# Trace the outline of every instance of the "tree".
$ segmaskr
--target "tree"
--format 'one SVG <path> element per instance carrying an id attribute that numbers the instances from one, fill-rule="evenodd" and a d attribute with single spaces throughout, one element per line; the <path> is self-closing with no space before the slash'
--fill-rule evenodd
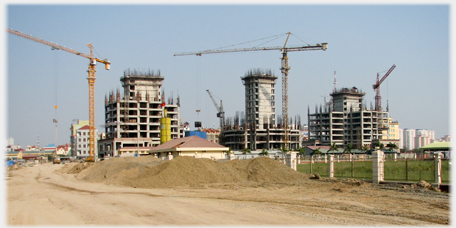
<path id="1" fill-rule="evenodd" d="M 269 155 L 268 151 L 264 148 L 263 147 L 262 152 L 259 153 L 260 156 L 268 156 Z"/>
<path id="2" fill-rule="evenodd" d="M 303 156 L 305 156 L 306 152 L 304 148 L 302 147 L 300 147 L 298 151 L 298 153 L 302 159 Z"/>
<path id="3" fill-rule="evenodd" d="M 370 146 L 364 145 L 363 145 L 361 149 L 361 151 L 366 152 L 370 150 L 369 147 Z"/>
<path id="4" fill-rule="evenodd" d="M 391 143 L 387 144 L 387 146 L 389 149 L 389 151 L 392 151 L 394 149 L 398 149 L 398 147 L 395 143 L 389 142 Z"/>
<path id="5" fill-rule="evenodd" d="M 335 142 L 329 147 L 331 148 L 327 151 L 329 152 L 334 151 L 338 151 L 338 149 L 336 143 Z"/>
<path id="6" fill-rule="evenodd" d="M 312 153 L 312 155 L 318 154 L 322 154 L 323 153 L 319 150 L 322 148 L 318 147 L 320 148 L 316 148 Z"/>
<path id="7" fill-rule="evenodd" d="M 346 151 L 348 154 L 352 154 L 351 153 L 354 148 L 352 145 L 353 144 L 348 144 L 345 148 L 343 152 L 345 153 Z"/>
<path id="8" fill-rule="evenodd" d="M 284 153 L 284 154 L 288 152 L 289 150 L 286 149 L 284 145 L 280 150 Z"/>
<path id="9" fill-rule="evenodd" d="M 243 155 L 248 154 L 246 153 L 251 154 L 251 150 L 247 148 L 244 148 L 241 150 Z"/>
<path id="10" fill-rule="evenodd" d="M 375 141 L 377 142 L 373 145 L 377 148 L 377 147 L 381 150 L 385 148 L 385 147 L 383 143 L 380 143 L 380 141 Z"/>

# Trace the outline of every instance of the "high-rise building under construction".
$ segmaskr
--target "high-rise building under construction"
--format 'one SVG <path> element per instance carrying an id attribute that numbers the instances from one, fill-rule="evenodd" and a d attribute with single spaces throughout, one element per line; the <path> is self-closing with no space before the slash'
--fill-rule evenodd
<path id="1" fill-rule="evenodd" d="M 245 116 L 236 116 L 232 122 L 228 117 L 220 135 L 220 144 L 227 146 L 234 150 L 240 150 L 247 148 L 251 150 L 264 149 L 279 149 L 285 146 L 285 132 L 281 118 L 276 117 L 275 95 L 276 90 L 275 86 L 277 77 L 273 75 L 271 71 L 257 70 L 250 70 L 241 78 L 245 89 Z M 299 128 L 300 124 L 296 124 L 289 127 L 289 148 L 299 148 Z"/>
<path id="2" fill-rule="evenodd" d="M 388 132 L 390 120 L 388 111 L 374 109 L 372 106 L 368 110 L 363 103 L 364 92 L 359 91 L 356 87 L 336 89 L 331 93 L 332 99 L 329 105 L 325 105 L 324 108 L 315 108 L 315 113 L 310 113 L 309 109 L 308 111 L 309 140 L 316 145 L 333 145 L 334 143 L 339 147 L 345 148 L 349 143 L 355 148 L 360 149 L 364 146 L 372 146 L 373 143 L 378 142 L 385 144 L 392 142 L 396 143 L 398 140 L 388 138 Z"/>
<path id="3" fill-rule="evenodd" d="M 183 126 L 180 119 L 180 109 L 179 96 L 175 102 L 172 98 L 165 102 L 161 89 L 164 78 L 159 73 L 150 72 L 141 72 L 126 70 L 120 80 L 123 88 L 123 98 L 120 91 L 112 92 L 105 99 L 105 126 L 106 138 L 98 141 L 99 157 L 103 157 L 107 155 L 114 156 L 118 155 L 126 151 L 135 151 L 140 154 L 145 154 L 152 147 L 160 144 L 161 131 L 160 130 L 160 119 L 162 119 L 166 110 L 167 117 L 171 119 L 170 125 L 169 138 L 172 139 L 183 137 Z"/>

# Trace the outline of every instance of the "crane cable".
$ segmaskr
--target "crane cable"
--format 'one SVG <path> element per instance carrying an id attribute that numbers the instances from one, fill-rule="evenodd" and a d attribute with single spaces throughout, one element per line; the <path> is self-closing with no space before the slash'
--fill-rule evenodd
<path id="1" fill-rule="evenodd" d="M 58 104 L 57 99 L 58 101 L 58 68 L 57 70 L 58 64 L 58 52 L 54 52 L 54 60 L 53 64 L 54 70 L 53 68 L 54 84 L 54 117 L 53 122 L 55 125 L 55 143 L 57 143 L 58 123 L 58 114 L 57 110 Z"/>
<path id="2" fill-rule="evenodd" d="M 214 49 L 221 49 L 225 48 L 232 47 L 239 45 L 250 43 L 258 41 L 267 39 L 271 38 L 275 38 L 264 43 L 263 44 L 267 43 L 284 36 L 287 35 L 286 33 L 284 34 L 280 34 L 268 37 L 258 39 L 249 41 L 243 42 L 236 44 L 225 46 L 217 48 Z M 260 45 L 262 45 L 261 43 Z M 257 46 L 259 46 L 258 44 Z"/>

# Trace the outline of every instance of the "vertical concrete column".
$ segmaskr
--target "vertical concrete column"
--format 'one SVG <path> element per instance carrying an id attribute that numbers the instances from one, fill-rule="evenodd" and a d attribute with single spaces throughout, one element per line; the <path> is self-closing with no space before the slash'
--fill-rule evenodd
<path id="1" fill-rule="evenodd" d="M 340 162 L 340 155 L 337 155 L 337 162 Z"/>
<path id="2" fill-rule="evenodd" d="M 384 160 L 383 158 L 384 152 L 380 150 L 378 150 L 373 152 L 373 160 L 372 164 L 373 174 L 373 182 L 374 184 L 378 184 L 382 181 L 384 181 Z"/>
<path id="3" fill-rule="evenodd" d="M 394 155 L 394 161 L 397 161 L 397 153 L 394 153 L 393 157 Z"/>
<path id="4" fill-rule="evenodd" d="M 309 162 L 314 163 L 314 156 L 311 156 L 311 161 Z"/>
<path id="5" fill-rule="evenodd" d="M 349 154 L 349 161 L 352 162 L 352 158 L 353 160 L 352 155 L 352 154 Z"/>
<path id="6" fill-rule="evenodd" d="M 441 153 L 439 152 L 435 152 L 434 155 L 434 163 L 435 175 L 434 179 L 435 183 L 440 185 L 441 183 Z"/>
<path id="7" fill-rule="evenodd" d="M 324 155 L 325 163 L 327 163 L 327 159 L 328 155 L 326 154 Z"/>
<path id="8" fill-rule="evenodd" d="M 329 161 L 329 171 L 328 169 L 329 178 L 333 178 L 334 176 L 334 155 L 328 155 Z"/>

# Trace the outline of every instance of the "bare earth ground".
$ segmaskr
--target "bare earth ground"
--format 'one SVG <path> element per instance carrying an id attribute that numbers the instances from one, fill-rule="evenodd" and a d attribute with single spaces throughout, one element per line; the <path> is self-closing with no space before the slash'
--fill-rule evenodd
<path id="1" fill-rule="evenodd" d="M 121 160 L 111 159 L 81 168 L 84 163 L 75 163 L 54 165 L 49 163 L 7 171 L 6 183 L 7 187 L 7 225 L 155 225 L 321 225 L 325 226 L 344 225 L 378 226 L 391 225 L 432 226 L 450 224 L 450 194 L 417 187 L 377 185 L 354 180 L 312 179 L 305 175 L 295 176 L 300 181 L 271 181 L 275 174 L 282 175 L 278 170 L 259 177 L 255 167 L 268 167 L 260 161 L 256 164 L 241 162 L 222 167 L 223 170 L 205 170 L 209 177 L 191 175 L 165 186 L 151 185 L 137 186 L 141 183 L 163 183 L 166 172 L 174 175 L 172 167 L 182 170 L 181 163 L 198 168 L 198 173 L 205 169 L 218 169 L 217 163 L 207 161 L 201 166 L 193 160 L 173 159 L 174 163 L 150 160 L 143 162 L 141 166 L 122 163 L 115 163 Z M 204 180 L 196 184 L 175 184 L 192 178 Z M 109 170 L 122 164 L 126 172 L 118 173 Z M 222 172 L 225 182 L 221 182 L 211 173 Z M 139 182 L 121 182 L 120 180 L 131 179 L 133 175 Z M 287 166 L 283 172 L 289 172 Z M 232 181 L 226 182 L 227 178 Z"/>

